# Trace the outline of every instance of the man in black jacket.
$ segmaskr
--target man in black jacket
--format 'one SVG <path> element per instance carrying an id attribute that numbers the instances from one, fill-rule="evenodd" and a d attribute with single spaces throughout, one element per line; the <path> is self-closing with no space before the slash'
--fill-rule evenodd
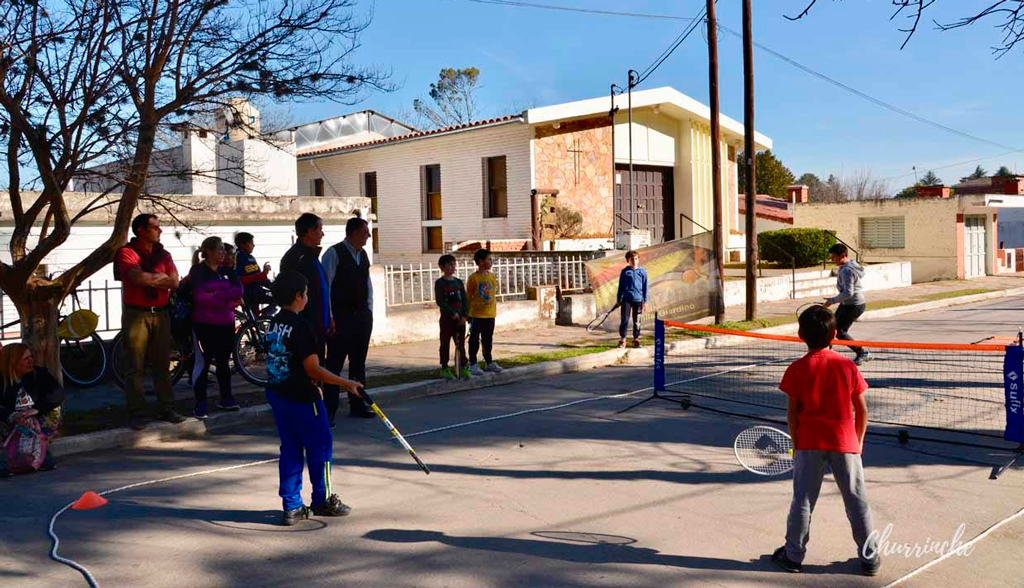
<path id="1" fill-rule="evenodd" d="M 323 263 L 329 286 L 332 315 L 337 324 L 337 331 L 328 340 L 327 369 L 339 374 L 347 357 L 349 364 L 349 379 L 366 384 L 365 364 L 373 325 L 373 293 L 368 255 L 364 248 L 371 234 L 366 220 L 354 216 L 346 223 L 346 238 L 328 249 L 323 255 Z M 325 391 L 325 403 L 328 413 L 328 420 L 333 426 L 339 403 L 340 391 L 335 387 Z M 369 418 L 374 416 L 359 396 L 349 393 L 350 417 Z"/>
<path id="2" fill-rule="evenodd" d="M 330 311 L 329 285 L 324 268 L 319 259 L 321 242 L 324 235 L 322 218 L 310 213 L 304 213 L 295 222 L 295 228 L 298 239 L 282 258 L 280 265 L 281 271 L 296 271 L 306 278 L 308 286 L 308 303 L 300 315 L 309 323 L 317 336 L 316 347 L 318 356 L 324 359 L 324 349 L 328 336 L 334 331 L 334 323 Z"/>

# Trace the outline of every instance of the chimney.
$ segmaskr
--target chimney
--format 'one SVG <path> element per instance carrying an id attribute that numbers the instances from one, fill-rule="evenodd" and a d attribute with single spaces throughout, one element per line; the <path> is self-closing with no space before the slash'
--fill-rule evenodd
<path id="1" fill-rule="evenodd" d="M 259 136 L 260 130 L 260 114 L 257 108 L 243 98 L 232 98 L 217 111 L 215 125 L 222 140 L 231 141 L 253 138 Z"/>
<path id="2" fill-rule="evenodd" d="M 951 191 L 950 187 L 942 185 L 934 186 L 926 186 L 920 185 L 915 187 L 917 196 L 923 198 L 936 198 L 947 199 L 951 197 Z"/>
<path id="3" fill-rule="evenodd" d="M 792 204 L 801 203 L 807 203 L 809 200 L 809 186 L 805 185 L 791 185 L 786 187 L 788 200 Z"/>

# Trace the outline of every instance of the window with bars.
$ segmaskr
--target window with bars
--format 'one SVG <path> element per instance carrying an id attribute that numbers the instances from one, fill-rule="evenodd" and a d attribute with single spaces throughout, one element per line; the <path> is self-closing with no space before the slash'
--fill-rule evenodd
<path id="1" fill-rule="evenodd" d="M 905 217 L 873 217 L 859 219 L 860 243 L 863 248 L 875 249 L 884 248 L 905 248 Z"/>

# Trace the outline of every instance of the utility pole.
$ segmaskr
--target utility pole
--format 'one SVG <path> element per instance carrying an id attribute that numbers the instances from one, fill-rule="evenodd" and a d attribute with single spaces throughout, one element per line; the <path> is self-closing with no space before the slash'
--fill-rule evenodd
<path id="1" fill-rule="evenodd" d="M 715 312 L 715 321 L 718 325 L 724 322 L 724 238 L 722 225 L 723 211 L 721 176 L 721 155 L 719 109 L 717 37 L 717 25 L 715 13 L 715 0 L 707 0 L 708 43 L 709 61 L 709 88 L 710 100 L 713 206 L 713 228 L 714 252 L 718 276 L 716 287 L 718 296 Z"/>
<path id="2" fill-rule="evenodd" d="M 630 69 L 628 72 L 628 132 L 629 154 L 629 190 L 628 195 L 629 217 L 629 230 L 632 231 L 635 226 L 634 219 L 634 180 L 632 140 L 632 112 L 633 114 L 631 99 L 632 90 L 635 84 L 636 79 L 634 70 Z"/>
<path id="3" fill-rule="evenodd" d="M 746 321 L 753 321 L 757 315 L 757 284 L 756 269 L 758 252 L 756 226 L 756 185 L 755 166 L 756 158 L 754 134 L 754 85 L 751 0 L 743 0 L 742 8 L 743 28 L 744 96 L 744 130 L 745 176 L 747 180 L 745 188 L 746 208 L 745 224 L 746 238 Z"/>

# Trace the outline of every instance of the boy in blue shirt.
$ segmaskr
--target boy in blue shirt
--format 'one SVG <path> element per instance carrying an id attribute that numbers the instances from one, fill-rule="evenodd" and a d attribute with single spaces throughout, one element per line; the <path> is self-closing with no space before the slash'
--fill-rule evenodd
<path id="1" fill-rule="evenodd" d="M 636 251 L 630 250 L 625 255 L 627 265 L 620 274 L 617 297 L 617 303 L 620 307 L 619 348 L 625 348 L 627 328 L 631 314 L 633 322 L 633 340 L 632 345 L 635 349 L 640 347 L 639 337 L 640 331 L 640 315 L 645 311 L 648 298 L 648 278 L 646 270 L 639 265 L 639 255 Z"/>
<path id="2" fill-rule="evenodd" d="M 274 305 L 270 290 L 271 283 L 268 278 L 271 267 L 269 263 L 264 263 L 262 270 L 252 253 L 254 249 L 254 236 L 246 232 L 240 232 L 235 235 L 235 242 L 237 249 L 234 265 L 238 276 L 244 288 L 243 300 L 255 311 L 259 305 L 267 305 L 265 315 L 273 314 Z"/>

